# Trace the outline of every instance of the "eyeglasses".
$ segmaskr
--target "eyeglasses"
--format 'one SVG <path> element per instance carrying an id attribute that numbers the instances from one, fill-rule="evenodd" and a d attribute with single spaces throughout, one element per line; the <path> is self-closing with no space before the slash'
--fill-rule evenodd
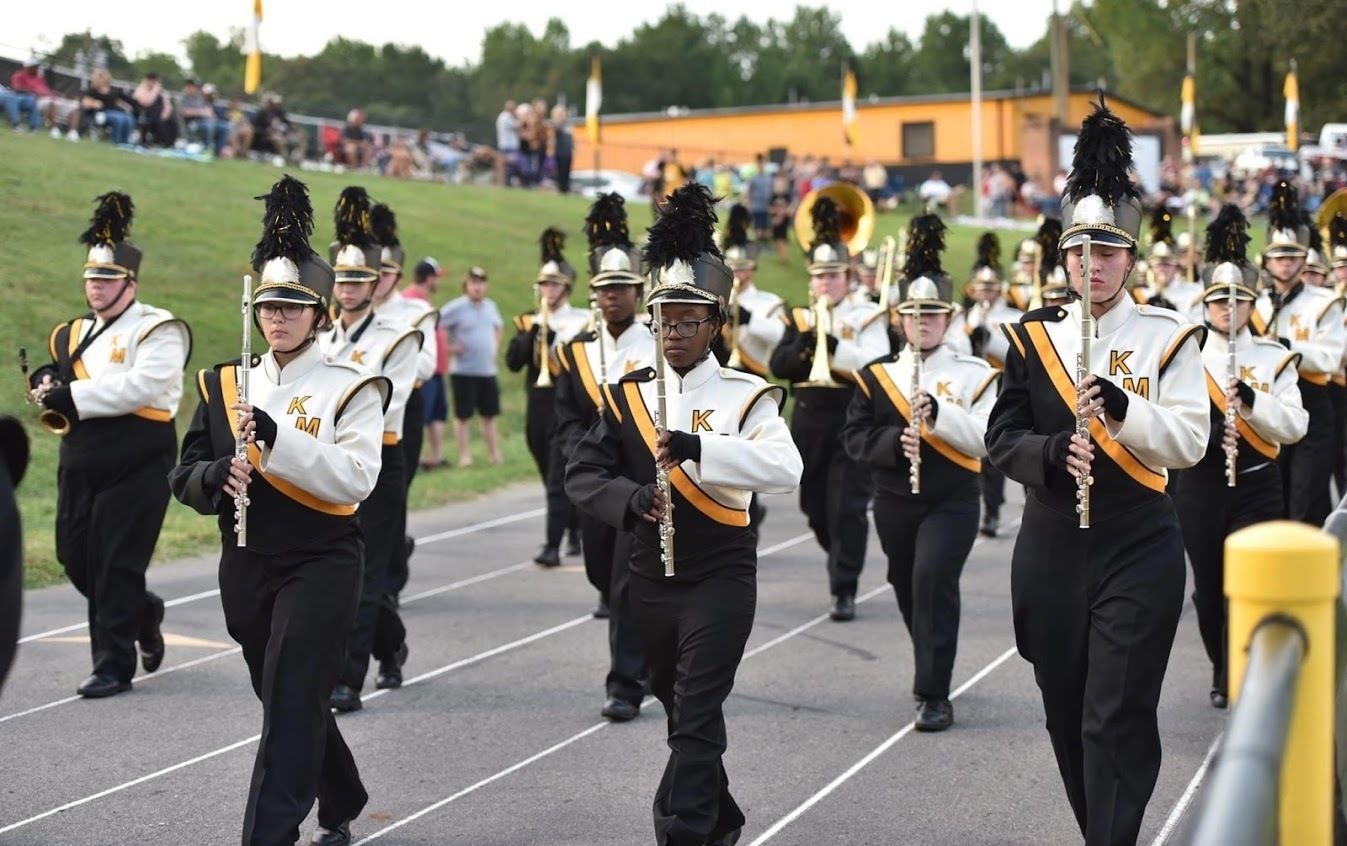
<path id="1" fill-rule="evenodd" d="M 686 320 L 673 323 L 662 323 L 658 326 L 652 322 L 649 326 L 651 334 L 656 337 L 670 337 L 670 329 L 677 334 L 679 338 L 690 339 L 697 334 L 702 324 L 713 319 L 712 315 L 699 320 Z"/>
<path id="2" fill-rule="evenodd" d="M 275 303 L 262 303 L 257 305 L 257 311 L 259 316 L 264 319 L 273 319 L 280 315 L 286 320 L 295 320 L 301 317 L 308 306 L 306 304 L 294 303 L 279 304 Z"/>

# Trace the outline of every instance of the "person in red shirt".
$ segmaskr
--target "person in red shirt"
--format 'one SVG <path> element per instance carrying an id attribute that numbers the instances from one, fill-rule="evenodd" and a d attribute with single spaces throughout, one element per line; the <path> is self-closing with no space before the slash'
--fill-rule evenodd
<path id="1" fill-rule="evenodd" d="M 34 132 L 42 125 L 43 115 L 52 108 L 54 94 L 42 75 L 39 60 L 32 56 L 21 68 L 13 73 L 10 80 L 12 95 L 6 102 L 7 113 L 11 126 L 17 131 L 22 131 L 21 122 L 21 113 L 27 111 L 29 120 L 29 128 Z"/>
<path id="2" fill-rule="evenodd" d="M 443 453 L 443 442 L 448 413 L 445 379 L 449 363 L 449 348 L 447 330 L 441 326 L 436 328 L 436 363 L 434 377 L 423 382 L 423 411 L 430 456 L 420 461 L 423 469 L 431 469 L 447 465 Z M 431 295 L 436 292 L 439 278 L 445 276 L 445 271 L 434 258 L 426 257 L 416 265 L 412 284 L 403 290 L 402 296 L 431 302 Z"/>

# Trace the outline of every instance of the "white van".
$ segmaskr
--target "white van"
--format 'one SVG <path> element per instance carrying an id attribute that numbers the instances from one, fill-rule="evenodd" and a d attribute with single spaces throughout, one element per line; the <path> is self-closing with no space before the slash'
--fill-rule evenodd
<path id="1" fill-rule="evenodd" d="M 1347 153 L 1347 124 L 1343 123 L 1325 124 L 1321 131 L 1319 146 L 1327 150 L 1335 151 L 1340 154 Z"/>

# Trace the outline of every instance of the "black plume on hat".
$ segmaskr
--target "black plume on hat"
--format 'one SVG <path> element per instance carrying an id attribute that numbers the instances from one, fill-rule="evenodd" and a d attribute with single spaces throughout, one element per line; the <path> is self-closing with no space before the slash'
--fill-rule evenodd
<path id="1" fill-rule="evenodd" d="M 334 219 L 337 242 L 342 245 L 354 246 L 364 250 L 376 245 L 371 230 L 371 201 L 365 189 L 358 186 L 350 186 L 342 190 L 334 210 Z"/>
<path id="2" fill-rule="evenodd" d="M 1324 247 L 1322 233 L 1316 225 L 1313 217 L 1307 211 L 1302 213 L 1302 227 L 1308 232 L 1308 248 L 1319 253 L 1321 259 L 1324 255 Z"/>
<path id="3" fill-rule="evenodd" d="M 722 255 L 714 239 L 715 225 L 718 219 L 715 210 L 715 199 L 707 187 L 698 183 L 689 183 L 678 188 L 669 197 L 664 212 L 647 231 L 648 237 L 643 253 L 643 259 L 650 268 L 667 267 L 680 260 L 689 264 L 705 253 L 718 258 Z"/>
<path id="4" fill-rule="evenodd" d="M 1149 231 L 1151 244 L 1165 243 L 1170 246 L 1174 246 L 1174 236 L 1172 230 L 1172 216 L 1163 203 L 1157 206 L 1152 214 Z"/>
<path id="5" fill-rule="evenodd" d="M 566 262 L 563 253 L 566 236 L 564 232 L 554 227 L 547 227 L 540 236 L 540 241 L 541 262 L 545 264 L 549 261 L 554 261 L 559 264 Z"/>
<path id="6" fill-rule="evenodd" d="M 252 254 L 252 266 L 259 271 L 270 259 L 287 258 L 299 265 L 305 259 L 316 255 L 309 242 L 314 223 L 313 212 L 306 185 L 293 177 L 286 175 L 273 185 L 269 193 L 254 198 L 264 200 L 263 233 Z"/>
<path id="7" fill-rule="evenodd" d="M 1295 232 L 1303 223 L 1297 190 L 1285 179 L 1277 181 L 1272 190 L 1268 210 L 1269 229 L 1275 231 L 1287 230 Z"/>
<path id="8" fill-rule="evenodd" d="M 926 213 L 912 218 L 909 225 L 909 235 L 905 256 L 904 273 L 910 280 L 925 276 L 934 280 L 944 274 L 941 264 L 941 253 L 945 247 L 945 238 L 946 226 L 938 214 Z"/>
<path id="9" fill-rule="evenodd" d="M 751 224 L 751 214 L 747 208 L 741 204 L 737 203 L 730 208 L 726 232 L 725 247 L 740 247 L 746 249 L 750 247 L 749 228 Z"/>
<path id="10" fill-rule="evenodd" d="M 1077 201 L 1091 195 L 1100 197 L 1107 206 L 1115 206 L 1125 198 L 1139 199 L 1140 194 L 1128 175 L 1133 167 L 1131 147 L 1132 132 L 1119 117 L 1108 109 L 1101 91 L 1099 102 L 1093 104 L 1093 113 L 1083 121 L 1073 152 L 1072 171 L 1067 181 L 1064 197 Z"/>
<path id="11" fill-rule="evenodd" d="M 830 197 L 819 197 L 812 207 L 812 226 L 814 238 L 812 244 L 814 248 L 824 244 L 837 244 L 840 240 L 840 218 L 836 204 Z"/>
<path id="12" fill-rule="evenodd" d="M 1040 246 L 1040 255 L 1039 270 L 1040 280 L 1046 280 L 1050 274 L 1052 269 L 1060 263 L 1060 241 L 1063 229 L 1060 219 L 1053 217 L 1044 217 L 1035 235 L 1035 239 Z"/>
<path id="13" fill-rule="evenodd" d="M 109 192 L 96 198 L 97 207 L 90 221 L 90 226 L 80 237 L 81 242 L 91 248 L 100 245 L 113 245 L 126 241 L 133 218 L 134 207 L 129 195 L 119 192 Z"/>
<path id="14" fill-rule="evenodd" d="M 396 217 L 393 211 L 385 204 L 380 203 L 373 206 L 369 214 L 370 227 L 375 242 L 381 246 L 390 248 L 401 246 L 398 238 Z"/>
<path id="15" fill-rule="evenodd" d="M 606 248 L 617 247 L 628 249 L 633 246 L 629 234 L 627 215 L 624 205 L 624 198 L 615 192 L 598 194 L 585 220 L 585 233 L 591 250 L 600 247 Z"/>
<path id="16" fill-rule="evenodd" d="M 993 232 L 989 231 L 980 236 L 976 246 L 976 259 L 973 267 L 975 271 L 984 267 L 988 267 L 1000 271 L 1001 263 L 1000 259 L 1001 247 L 998 236 Z"/>
<path id="17" fill-rule="evenodd" d="M 1222 206 L 1217 216 L 1206 228 L 1204 262 L 1213 265 L 1226 262 L 1234 264 L 1242 268 L 1248 265 L 1247 246 L 1251 239 L 1247 232 L 1248 222 L 1239 207 L 1233 204 L 1228 203 Z"/>

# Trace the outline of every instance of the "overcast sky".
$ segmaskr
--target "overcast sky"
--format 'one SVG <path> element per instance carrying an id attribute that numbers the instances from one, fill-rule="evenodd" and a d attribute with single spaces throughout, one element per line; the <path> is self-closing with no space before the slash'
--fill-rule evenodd
<path id="1" fill-rule="evenodd" d="M 430 0 L 379 0 L 373 3 L 344 0 L 263 0 L 265 20 L 260 35 L 264 51 L 287 56 L 316 54 L 330 38 L 340 35 L 365 42 L 416 45 L 452 65 L 478 63 L 484 31 L 505 22 L 525 23 L 536 36 L 552 15 L 565 19 L 575 48 L 595 40 L 612 47 L 637 25 L 657 21 L 668 4 L 654 0 L 574 0 L 567 2 L 532 0 L 434 2 Z M 12 55 L 52 49 L 64 34 L 88 28 L 121 41 L 130 58 L 148 49 L 182 55 L 180 41 L 191 32 L 203 29 L 225 38 L 231 27 L 245 27 L 252 17 L 252 0 L 212 0 L 193 2 L 170 0 L 61 0 L 8 4 L 0 31 L 0 52 Z M 841 16 L 843 34 L 857 53 L 895 27 L 917 40 L 927 15 L 946 10 L 968 15 L 975 0 L 898 0 L 819 0 L 802 4 L 815 9 L 825 5 Z M 1013 3 L 982 0 L 980 10 L 1001 29 L 1012 47 L 1023 48 L 1042 36 L 1055 0 L 1017 0 Z M 743 14 L 757 21 L 792 19 L 795 6 L 786 0 L 685 0 L 683 6 L 702 18 L 714 11 L 733 21 Z"/>

